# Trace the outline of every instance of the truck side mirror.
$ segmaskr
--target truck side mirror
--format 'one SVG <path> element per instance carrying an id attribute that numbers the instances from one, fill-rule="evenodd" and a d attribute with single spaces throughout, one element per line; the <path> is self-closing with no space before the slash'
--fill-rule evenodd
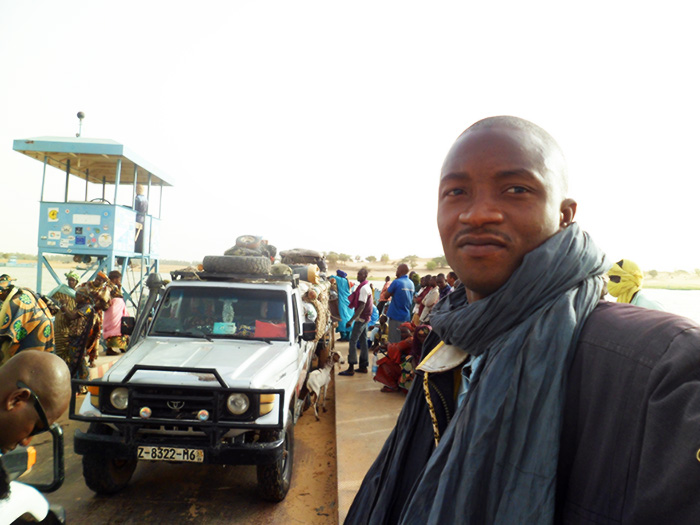
<path id="1" fill-rule="evenodd" d="M 125 317 L 127 316 L 121 318 L 121 335 L 132 335 L 135 325 L 135 317 Z"/>
<path id="2" fill-rule="evenodd" d="M 313 341 L 316 336 L 316 326 L 315 322 L 304 322 L 302 326 L 302 339 L 305 341 Z"/>

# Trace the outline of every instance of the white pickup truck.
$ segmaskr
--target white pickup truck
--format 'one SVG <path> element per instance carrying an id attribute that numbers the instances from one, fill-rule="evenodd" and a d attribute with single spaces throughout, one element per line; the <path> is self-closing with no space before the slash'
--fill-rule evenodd
<path id="1" fill-rule="evenodd" d="M 137 319 L 129 351 L 98 381 L 74 381 L 74 386 L 87 385 L 88 393 L 79 410 L 72 402 L 70 418 L 91 423 L 87 432 L 77 430 L 74 441 L 76 453 L 83 455 L 83 473 L 87 487 L 100 494 L 115 493 L 127 485 L 139 461 L 163 461 L 229 465 L 256 464 L 260 495 L 265 499 L 278 502 L 286 496 L 291 481 L 294 449 L 293 428 L 304 401 L 301 395 L 316 346 L 316 323 L 304 321 L 304 307 L 297 276 L 242 276 L 194 272 L 196 279 L 180 279 L 174 272 L 175 280 L 162 289 L 150 283 L 151 293 L 144 315 Z"/>

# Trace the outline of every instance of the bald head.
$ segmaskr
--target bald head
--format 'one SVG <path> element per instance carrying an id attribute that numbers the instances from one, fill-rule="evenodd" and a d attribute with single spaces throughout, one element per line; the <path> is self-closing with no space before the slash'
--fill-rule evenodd
<path id="1" fill-rule="evenodd" d="M 529 136 L 538 143 L 546 170 L 551 174 L 558 185 L 563 199 L 568 193 L 568 167 L 562 150 L 556 140 L 545 130 L 536 124 L 518 117 L 505 115 L 485 118 L 473 124 L 462 133 L 455 143 L 456 145 L 463 136 L 471 132 L 489 129 L 508 129 L 520 131 Z"/>
<path id="2" fill-rule="evenodd" d="M 39 414 L 29 390 L 36 395 L 50 424 L 56 421 L 67 408 L 70 402 L 71 390 L 70 372 L 65 362 L 57 356 L 51 353 L 32 350 L 26 350 L 17 354 L 0 367 L 0 446 L 5 452 L 24 442 L 40 423 Z M 24 383 L 29 389 L 17 385 L 18 381 Z"/>
<path id="3" fill-rule="evenodd" d="M 398 267 L 396 271 L 396 275 L 397 277 L 401 277 L 408 274 L 409 272 L 409 268 L 407 264 L 403 263 L 398 266 Z"/>

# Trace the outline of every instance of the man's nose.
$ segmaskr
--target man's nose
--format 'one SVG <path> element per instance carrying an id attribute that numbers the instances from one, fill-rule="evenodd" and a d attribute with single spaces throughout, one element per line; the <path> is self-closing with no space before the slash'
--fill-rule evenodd
<path id="1" fill-rule="evenodd" d="M 464 224 L 479 227 L 486 224 L 499 223 L 503 221 L 503 214 L 499 206 L 493 199 L 488 196 L 480 195 L 469 202 L 466 207 L 459 215 L 459 221 Z"/>

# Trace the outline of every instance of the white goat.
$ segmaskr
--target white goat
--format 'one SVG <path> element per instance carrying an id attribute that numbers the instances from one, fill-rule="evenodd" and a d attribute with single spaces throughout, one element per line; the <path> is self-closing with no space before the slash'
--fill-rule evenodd
<path id="1" fill-rule="evenodd" d="M 318 401 L 322 395 L 322 406 L 323 412 L 326 412 L 325 403 L 326 391 L 331 379 L 331 371 L 336 363 L 342 359 L 340 353 L 332 351 L 328 357 L 326 364 L 321 368 L 316 369 L 309 373 L 306 384 L 309 391 L 309 396 L 315 396 L 315 399 L 312 398 L 312 402 L 316 419 L 319 420 L 318 409 Z"/>

